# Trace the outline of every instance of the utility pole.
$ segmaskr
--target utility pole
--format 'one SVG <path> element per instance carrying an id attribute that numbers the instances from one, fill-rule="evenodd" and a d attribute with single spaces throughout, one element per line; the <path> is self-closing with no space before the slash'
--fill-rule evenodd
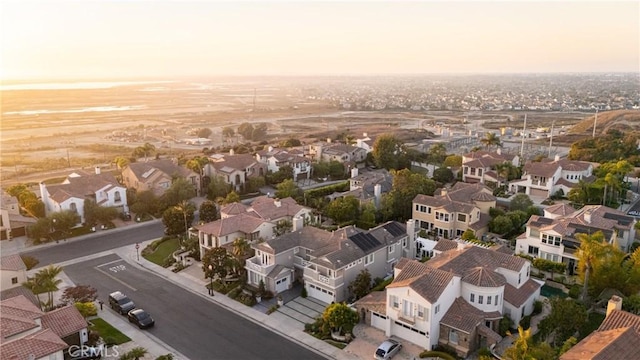
<path id="1" fill-rule="evenodd" d="M 521 164 L 524 163 L 524 158 L 523 156 L 524 152 L 524 148 L 525 132 L 526 128 L 527 114 L 525 113 L 523 130 L 522 133 L 521 147 L 520 154 L 520 160 Z"/>
<path id="2" fill-rule="evenodd" d="M 70 162 L 69 150 L 68 148 L 66 149 L 67 155 L 68 166 L 70 169 L 71 165 Z"/>
<path id="3" fill-rule="evenodd" d="M 596 107 L 596 111 L 594 121 L 593 129 L 592 138 L 595 138 L 596 133 L 597 119 L 598 114 L 598 110 Z"/>
<path id="4" fill-rule="evenodd" d="M 553 134 L 554 130 L 555 118 L 552 122 L 551 130 L 550 141 L 549 146 L 548 157 L 551 158 L 551 152 L 552 146 Z"/>

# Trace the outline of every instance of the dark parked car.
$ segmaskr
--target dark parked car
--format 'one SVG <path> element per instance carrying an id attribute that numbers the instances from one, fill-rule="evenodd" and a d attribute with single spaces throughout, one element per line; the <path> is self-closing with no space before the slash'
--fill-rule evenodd
<path id="1" fill-rule="evenodd" d="M 111 308 L 123 315 L 125 315 L 131 310 L 135 309 L 135 305 L 132 300 L 131 300 L 124 294 L 119 291 L 115 291 L 109 295 L 109 304 Z"/>
<path id="2" fill-rule="evenodd" d="M 135 324 L 141 329 L 150 327 L 154 326 L 155 322 L 149 313 L 142 309 L 131 310 L 128 314 L 128 318 L 130 322 Z"/>

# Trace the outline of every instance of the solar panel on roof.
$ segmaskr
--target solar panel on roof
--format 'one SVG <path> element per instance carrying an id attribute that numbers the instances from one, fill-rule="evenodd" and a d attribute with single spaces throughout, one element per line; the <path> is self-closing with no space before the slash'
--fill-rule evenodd
<path id="1" fill-rule="evenodd" d="M 381 245 L 381 244 L 376 238 L 371 235 L 367 233 L 360 233 L 350 236 L 349 239 L 351 240 L 362 250 L 366 252 L 367 251 L 375 248 Z"/>
<path id="2" fill-rule="evenodd" d="M 603 218 L 615 220 L 621 224 L 624 225 L 628 225 L 632 223 L 632 218 L 628 216 L 609 213 L 605 213 Z"/>
<path id="3" fill-rule="evenodd" d="M 391 222 L 391 223 L 386 224 L 383 226 L 392 236 L 396 237 L 404 234 L 405 232 L 401 225 L 395 222 Z"/>

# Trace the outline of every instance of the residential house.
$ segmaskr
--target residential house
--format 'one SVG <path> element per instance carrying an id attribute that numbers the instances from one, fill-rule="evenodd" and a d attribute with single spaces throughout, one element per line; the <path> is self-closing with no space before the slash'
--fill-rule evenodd
<path id="1" fill-rule="evenodd" d="M 22 287 L 22 284 L 27 281 L 27 276 L 26 274 L 27 268 L 19 254 L 14 254 L 0 257 L 0 291 L 18 287 Z"/>
<path id="2" fill-rule="evenodd" d="M 559 360 L 593 360 L 616 359 L 640 359 L 640 321 L 640 316 L 627 312 L 622 310 L 622 299 L 617 296 L 613 296 L 609 301 L 606 312 L 606 317 L 597 330 L 592 333 L 575 345 L 561 356 Z"/>
<path id="3" fill-rule="evenodd" d="M 373 151 L 375 141 L 375 137 L 374 139 L 370 138 L 367 133 L 363 133 L 363 134 L 362 138 L 360 138 L 356 139 L 356 143 L 355 146 L 359 148 L 361 148 L 365 150 L 367 154 Z"/>
<path id="4" fill-rule="evenodd" d="M 328 195 L 327 198 L 331 201 L 337 198 L 352 196 L 359 200 L 361 206 L 372 202 L 377 209 L 380 205 L 382 195 L 392 190 L 393 178 L 389 172 L 385 169 L 381 169 L 361 172 L 358 168 L 351 168 L 350 189 L 344 192 L 338 192 Z"/>
<path id="5" fill-rule="evenodd" d="M 11 196 L 5 192 L 1 192 L 0 205 L 0 240 L 5 240 L 26 235 L 26 229 L 31 225 L 38 221 L 34 218 L 24 216 L 20 214 L 20 207 L 17 198 Z"/>
<path id="6" fill-rule="evenodd" d="M 58 212 L 67 210 L 72 211 L 79 215 L 81 224 L 85 222 L 84 211 L 84 204 L 85 200 L 90 200 L 103 207 L 114 207 L 124 214 L 129 212 L 126 193 L 126 187 L 120 185 L 113 175 L 109 173 L 101 173 L 100 168 L 96 166 L 94 174 L 88 173 L 81 171 L 76 172 L 68 176 L 61 184 L 55 185 L 48 185 L 41 181 L 40 185 L 41 199 L 45 206 L 45 213 L 48 215 L 54 212 Z"/>
<path id="7" fill-rule="evenodd" d="M 635 238 L 635 218 L 617 210 L 600 205 L 588 205 L 579 210 L 572 211 L 568 205 L 558 204 L 544 209 L 544 216 L 532 215 L 526 225 L 526 231 L 516 238 L 516 252 L 553 261 L 566 263 L 568 274 L 574 274 L 578 263 L 577 253 L 581 242 L 577 239 L 576 234 L 592 234 L 601 230 L 608 241 L 616 242 L 624 252 L 628 252 Z"/>
<path id="8" fill-rule="evenodd" d="M 490 218 L 488 211 L 496 206 L 496 198 L 488 187 L 480 183 L 471 184 L 458 182 L 450 189 L 440 189 L 440 194 L 432 196 L 419 194 L 413 199 L 412 217 L 416 222 L 417 227 L 433 233 L 439 237 L 450 239 L 461 236 L 468 229 L 473 230 L 477 238 L 487 231 Z"/>
<path id="9" fill-rule="evenodd" d="M 170 159 L 159 159 L 145 162 L 139 162 L 131 163 L 122 170 L 122 178 L 123 182 L 126 187 L 135 189 L 139 192 L 146 191 L 151 191 L 157 196 L 163 195 L 170 186 L 175 178 L 183 178 L 193 185 L 196 192 L 196 196 L 200 196 L 201 192 L 201 175 L 187 168 L 180 166 Z"/>
<path id="10" fill-rule="evenodd" d="M 231 204 L 221 208 L 221 219 L 194 227 L 200 244 L 200 254 L 204 254 L 206 250 L 215 247 L 230 246 L 236 238 L 243 238 L 251 243 L 259 240 L 272 238 L 276 227 L 280 221 L 292 222 L 297 217 L 308 221 L 312 220 L 312 209 L 297 204 L 292 198 L 278 199 L 273 199 L 266 196 L 257 197 L 249 206 L 241 204 Z"/>
<path id="11" fill-rule="evenodd" d="M 394 264 L 402 258 L 404 250 L 413 239 L 413 233 L 407 231 L 404 225 L 397 222 L 388 222 L 367 231 L 350 226 L 331 232 L 313 227 L 303 227 L 303 219 L 295 218 L 293 232 L 287 233 L 276 238 L 252 245 L 256 255 L 246 261 L 249 284 L 256 286 L 263 280 L 267 289 L 276 293 L 286 290 L 295 281 L 303 282 L 309 296 L 326 303 L 347 301 L 352 295 L 347 287 L 364 270 L 368 270 L 372 278 L 385 278 L 392 273 Z"/>
<path id="12" fill-rule="evenodd" d="M 366 160 L 367 152 L 364 148 L 354 146 L 346 144 L 334 143 L 327 142 L 329 143 L 321 143 L 310 145 L 309 150 L 309 155 L 314 161 L 321 162 L 325 162 L 336 161 L 342 163 L 346 166 L 353 168 L 357 167 L 358 164 L 362 164 Z"/>
<path id="13" fill-rule="evenodd" d="M 260 162 L 267 165 L 268 172 L 278 172 L 282 166 L 290 166 L 293 171 L 293 180 L 296 181 L 300 178 L 309 179 L 311 172 L 311 160 L 303 156 L 303 152 L 299 150 L 291 150 L 275 149 L 269 145 L 268 149 L 256 152 L 256 159 Z"/>
<path id="14" fill-rule="evenodd" d="M 496 152 L 478 151 L 465 154 L 462 159 L 462 169 L 463 167 L 462 180 L 465 182 L 472 183 L 493 184 L 500 186 L 507 180 L 494 169 L 496 165 L 503 164 L 509 164 L 516 167 L 519 166 L 519 155 L 503 154 L 499 147 Z"/>
<path id="15" fill-rule="evenodd" d="M 209 163 L 203 168 L 203 173 L 210 178 L 217 177 L 221 179 L 228 184 L 236 191 L 241 191 L 251 177 L 265 176 L 267 172 L 267 165 L 260 162 L 250 154 L 234 154 L 232 150 L 229 154 L 214 154 L 209 157 Z"/>
<path id="16" fill-rule="evenodd" d="M 528 277 L 531 265 L 528 260 L 477 246 L 467 246 L 443 252 L 424 263 L 406 258 L 399 261 L 394 270 L 394 280 L 387 286 L 386 290 L 368 295 L 355 304 L 367 323 L 384 331 L 387 336 L 396 336 L 431 350 L 438 345 L 446 345 L 454 348 L 459 355 L 464 357 L 482 347 L 489 347 L 502 339 L 497 332 L 500 320 L 507 315 L 516 323 L 533 312 L 534 301 L 539 297 L 542 284 Z"/>
<path id="17" fill-rule="evenodd" d="M 65 356 L 64 351 L 73 345 L 82 345 L 88 341 L 87 323 L 73 304 L 45 313 L 23 296 L 17 296 L 0 301 L 0 326 L 2 330 L 0 346 L 0 353 L 3 359 L 12 359 L 63 360 Z"/>
<path id="18" fill-rule="evenodd" d="M 560 192 L 566 196 L 571 189 L 577 186 L 580 180 L 588 181 L 592 181 L 594 178 L 592 174 L 594 168 L 592 163 L 581 161 L 577 161 L 561 159 L 557 155 L 553 161 L 549 159 L 539 162 L 530 162 L 526 164 L 523 169 L 523 174 L 520 180 L 511 181 L 509 185 L 509 191 L 516 193 L 524 193 L 533 198 L 539 198 L 546 199 Z"/>

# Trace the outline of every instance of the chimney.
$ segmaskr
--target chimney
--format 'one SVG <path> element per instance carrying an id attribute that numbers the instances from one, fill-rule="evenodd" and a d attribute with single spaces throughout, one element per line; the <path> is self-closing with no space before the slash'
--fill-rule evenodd
<path id="1" fill-rule="evenodd" d="M 275 198 L 277 199 L 274 199 L 274 205 L 279 208 L 280 206 L 281 208 L 281 202 L 279 198 Z"/>
<path id="2" fill-rule="evenodd" d="M 268 147 L 268 152 L 272 152 L 273 151 L 273 147 L 271 146 Z"/>
<path id="3" fill-rule="evenodd" d="M 448 189 L 446 187 L 442 187 L 444 188 L 441 188 L 441 196 L 446 196 L 448 193 Z"/>
<path id="4" fill-rule="evenodd" d="M 590 224 L 591 223 L 591 219 L 592 209 L 588 209 L 590 210 L 585 211 L 584 216 L 584 220 L 588 223 Z"/>
<path id="5" fill-rule="evenodd" d="M 380 184 L 376 184 L 374 187 L 374 194 L 375 200 L 374 198 L 376 208 L 379 208 L 381 200 L 381 186 Z"/>
<path id="6" fill-rule="evenodd" d="M 555 160 L 556 162 L 560 160 L 560 157 L 557 153 L 554 158 L 554 162 Z"/>
<path id="7" fill-rule="evenodd" d="M 95 166 L 95 173 L 96 175 L 100 175 L 101 174 L 101 170 L 99 166 Z"/>
<path id="8" fill-rule="evenodd" d="M 301 230 L 304 226 L 304 219 L 301 217 L 300 217 L 296 216 L 298 217 L 293 217 L 292 222 L 293 224 L 292 229 L 293 231 L 297 231 Z"/>
<path id="9" fill-rule="evenodd" d="M 327 138 L 327 143 L 331 143 L 331 141 L 332 143 L 331 138 Z"/>
<path id="10" fill-rule="evenodd" d="M 613 295 L 609 301 L 608 302 L 606 312 L 606 317 L 608 317 L 613 310 L 621 310 L 622 308 L 622 300 L 619 296 Z"/>
<path id="11" fill-rule="evenodd" d="M 407 245 L 404 250 L 405 250 L 404 256 L 410 258 L 414 257 L 416 253 L 415 246 L 416 248 L 415 234 L 416 236 L 415 225 L 415 220 L 409 219 L 406 223 L 407 241 Z"/>
<path id="12" fill-rule="evenodd" d="M 367 132 L 363 132 L 363 138 L 367 138 L 368 137 L 368 133 Z"/>
<path id="13" fill-rule="evenodd" d="M 358 176 L 358 169 L 359 168 L 355 167 L 351 169 L 351 178 L 354 178 Z"/>
<path id="14" fill-rule="evenodd" d="M 501 155 L 501 149 L 499 146 L 496 151 L 498 155 Z"/>
<path id="15" fill-rule="evenodd" d="M 234 155 L 234 150 L 232 149 L 229 150 L 229 155 Z"/>

